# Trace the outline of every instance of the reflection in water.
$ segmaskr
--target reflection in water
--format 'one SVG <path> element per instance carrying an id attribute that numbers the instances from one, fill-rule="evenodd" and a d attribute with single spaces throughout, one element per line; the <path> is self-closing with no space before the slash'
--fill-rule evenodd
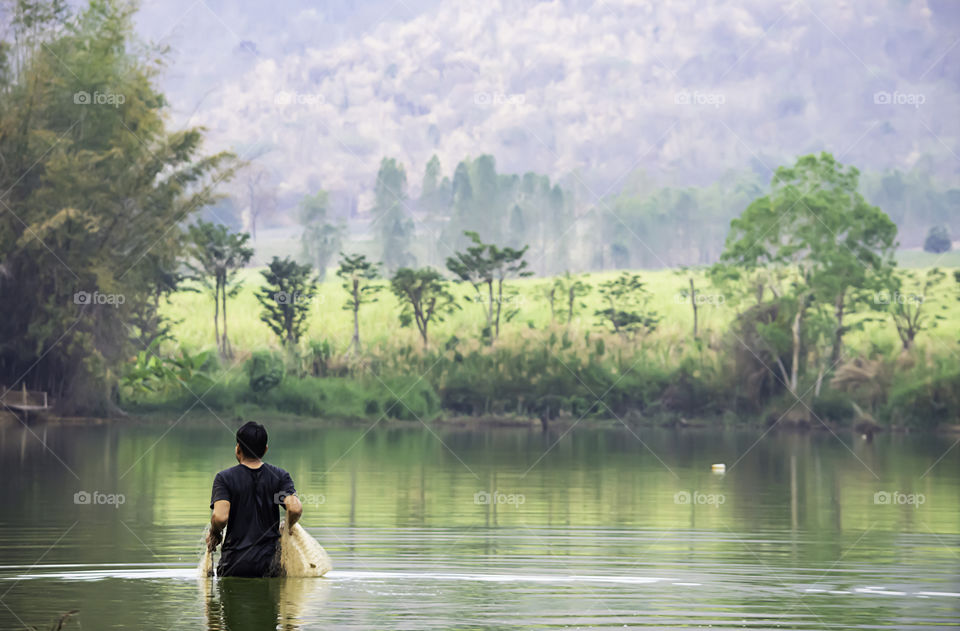
<path id="1" fill-rule="evenodd" d="M 198 582 L 204 600 L 206 627 L 207 631 L 262 631 L 266 629 L 278 629 L 282 631 L 292 631 L 302 629 L 305 622 L 315 618 L 317 612 L 322 609 L 329 597 L 329 581 L 313 578 L 272 578 L 256 579 L 228 577 L 219 579 L 201 578 Z"/>
<path id="2" fill-rule="evenodd" d="M 65 629 L 214 630 L 403 628 L 430 631 L 454 628 L 525 629 L 567 628 L 886 629 L 948 628 L 960 618 L 960 455 L 955 436 L 886 434 L 868 443 L 846 433 L 770 434 L 639 429 L 642 443 L 629 431 L 576 430 L 564 436 L 509 430 L 416 429 L 271 427 L 271 454 L 292 474 L 303 497 L 310 497 L 301 523 L 329 552 L 337 568 L 322 579 L 233 579 L 196 581 L 201 526 L 209 520 L 211 473 L 231 464 L 222 449 L 225 428 L 214 420 L 209 427 L 180 425 L 175 430 L 137 425 L 51 428 L 42 442 L 24 428 L 0 428 L 0 480 L 0 504 L 8 508 L 0 521 L 0 629 L 47 628 L 55 612 L 80 609 Z M 121 507 L 73 503 L 80 490 L 125 494 Z M 876 495 L 922 494 L 924 504 L 896 505 L 876 500 Z M 492 493 L 523 496 L 523 503 L 477 502 Z M 677 500 L 695 496 L 724 498 L 712 504 Z M 725 476 L 710 473 L 716 462 L 729 463 Z"/>

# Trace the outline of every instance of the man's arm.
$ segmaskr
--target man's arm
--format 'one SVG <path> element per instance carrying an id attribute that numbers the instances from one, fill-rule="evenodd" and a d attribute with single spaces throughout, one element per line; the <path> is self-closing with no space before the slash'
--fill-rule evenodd
<path id="1" fill-rule="evenodd" d="M 285 526 L 288 532 L 298 521 L 302 514 L 302 505 L 299 499 L 296 495 L 291 494 L 286 496 L 284 499 L 284 504 L 286 515 L 286 524 Z"/>
<path id="2" fill-rule="evenodd" d="M 218 500 L 214 502 L 213 507 L 210 524 L 210 529 L 208 533 L 207 542 L 208 547 L 211 551 L 215 550 L 222 540 L 222 533 L 227 524 L 230 510 L 230 502 L 227 500 Z"/>

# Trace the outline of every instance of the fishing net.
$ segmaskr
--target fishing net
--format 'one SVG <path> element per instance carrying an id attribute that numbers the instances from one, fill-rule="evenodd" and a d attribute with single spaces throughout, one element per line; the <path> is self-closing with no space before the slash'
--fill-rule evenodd
<path id="1" fill-rule="evenodd" d="M 198 573 L 200 577 L 212 577 L 214 574 L 214 553 L 210 551 L 206 543 L 207 535 L 210 527 L 208 526 L 204 529 L 203 548 L 204 552 L 201 556 L 198 566 Z"/>
<path id="2" fill-rule="evenodd" d="M 332 569 L 332 564 L 328 555 L 321 545 L 308 533 L 299 524 L 295 524 L 289 531 L 285 528 L 281 536 L 281 565 L 286 576 L 291 577 L 305 578 L 322 576 Z M 210 577 L 214 575 L 214 553 L 210 551 L 204 542 L 204 551 L 198 565 L 198 573 L 200 577 Z"/>
<path id="3" fill-rule="evenodd" d="M 281 565 L 287 577 L 321 577 L 333 568 L 329 556 L 320 544 L 297 523 L 290 530 L 284 529 L 281 538 Z"/>

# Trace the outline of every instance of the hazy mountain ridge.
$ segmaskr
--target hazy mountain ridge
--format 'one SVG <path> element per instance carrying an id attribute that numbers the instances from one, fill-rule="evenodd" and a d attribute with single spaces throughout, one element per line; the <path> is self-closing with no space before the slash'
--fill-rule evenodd
<path id="1" fill-rule="evenodd" d="M 960 8 L 947 2 L 836 3 L 825 1 L 784 3 L 726 2 L 641 3 L 610 0 L 606 2 L 446 3 L 401 21 L 384 8 L 386 21 L 331 44 L 325 33 L 350 17 L 339 3 L 328 16 L 306 8 L 317 26 L 312 37 L 295 30 L 286 40 L 236 42 L 233 61 L 191 120 L 209 127 L 214 144 L 231 147 L 273 170 L 283 196 L 325 189 L 360 195 L 359 208 L 365 211 L 381 156 L 395 156 L 406 166 L 415 190 L 429 156 L 438 154 L 446 176 L 465 155 L 493 154 L 502 172 L 538 171 L 559 178 L 574 172 L 591 199 L 618 190 L 627 174 L 636 168 L 677 184 L 707 184 L 731 167 L 765 171 L 804 153 L 826 149 L 863 169 L 910 168 L 923 158 L 933 173 L 953 183 L 960 167 L 957 123 L 960 47 L 953 47 Z"/>

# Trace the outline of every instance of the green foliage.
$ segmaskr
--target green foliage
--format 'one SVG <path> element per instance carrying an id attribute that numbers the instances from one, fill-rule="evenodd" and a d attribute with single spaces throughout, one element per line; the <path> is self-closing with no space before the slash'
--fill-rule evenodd
<path id="1" fill-rule="evenodd" d="M 891 393 L 885 415 L 891 423 L 926 429 L 936 428 L 940 424 L 956 424 L 960 410 L 960 370 L 952 367 L 920 376 L 915 380 L 896 386 Z"/>
<path id="2" fill-rule="evenodd" d="M 255 393 L 264 393 L 278 386 L 283 380 L 285 372 L 283 356 L 269 351 L 255 351 L 245 365 L 250 389 Z"/>
<path id="3" fill-rule="evenodd" d="M 893 257 L 897 228 L 882 210 L 867 203 L 858 191 L 859 172 L 854 167 L 843 167 L 828 153 L 800 157 L 793 167 L 779 167 L 775 173 L 770 194 L 754 200 L 733 223 L 720 262 L 742 268 L 739 275 L 751 277 L 759 303 L 768 288 L 776 300 L 789 300 L 795 306 L 789 328 L 794 355 L 790 363 L 780 366 L 789 389 L 796 393 L 801 371 L 799 349 L 805 335 L 809 344 L 829 346 L 829 353 L 817 349 L 821 372 L 830 370 L 839 360 L 848 317 L 863 306 L 888 278 L 894 265 Z"/>
<path id="4" fill-rule="evenodd" d="M 351 347 L 355 352 L 359 351 L 360 344 L 359 323 L 359 310 L 363 304 L 376 302 L 382 286 L 374 282 L 380 277 L 379 270 L 379 264 L 368 261 L 364 255 L 347 255 L 341 252 L 341 261 L 337 274 L 342 280 L 342 286 L 348 295 L 348 299 L 343 308 L 353 313 L 354 332 L 351 342 Z"/>
<path id="5" fill-rule="evenodd" d="M 327 376 L 329 369 L 329 364 L 333 354 L 333 348 L 328 340 L 310 339 L 308 345 L 308 352 L 307 357 L 309 366 L 308 369 L 309 374 L 316 377 L 323 377 Z"/>
<path id="6" fill-rule="evenodd" d="M 134 41 L 132 24 L 134 7 L 128 3 L 95 2 L 75 14 L 62 2 L 11 3 L 9 28 L 3 33 L 4 67 L 0 69 L 0 188 L 4 194 L 0 223 L 0 265 L 4 270 L 0 293 L 5 315 L 0 320 L 0 381 L 14 387 L 25 374 L 28 387 L 53 392 L 61 411 L 71 413 L 111 413 L 110 395 L 122 366 L 142 345 L 140 338 L 152 339 L 158 331 L 160 299 L 169 292 L 183 249 L 183 233 L 171 227 L 216 198 L 214 185 L 232 173 L 229 154 L 201 155 L 202 131 L 191 128 L 169 133 L 165 127 L 164 98 L 154 85 L 159 67 L 156 52 Z M 109 304 L 95 303 L 90 297 L 111 297 Z"/>
<path id="7" fill-rule="evenodd" d="M 220 353 L 226 357 L 231 357 L 232 353 L 227 330 L 227 299 L 236 295 L 241 286 L 236 279 L 237 271 L 248 263 L 253 255 L 253 249 L 247 245 L 251 236 L 247 233 L 231 233 L 227 226 L 199 220 L 187 228 L 186 266 L 190 271 L 189 278 L 214 294 L 214 331 Z"/>
<path id="8" fill-rule="evenodd" d="M 832 422 L 842 424 L 848 424 L 854 416 L 855 409 L 849 395 L 843 392 L 831 389 L 827 389 L 820 393 L 811 403 L 811 409 L 814 415 L 819 419 L 825 422 Z"/>
<path id="9" fill-rule="evenodd" d="M 949 252 L 952 248 L 952 241 L 947 226 L 943 225 L 939 225 L 931 227 L 925 239 L 923 249 L 927 252 L 938 254 Z"/>
<path id="10" fill-rule="evenodd" d="M 330 223 L 327 218 L 328 206 L 328 196 L 326 192 L 321 190 L 314 196 L 307 195 L 301 200 L 299 208 L 299 218 L 303 231 L 301 235 L 301 242 L 306 259 L 314 265 L 319 279 L 323 280 L 334 255 L 338 252 L 341 247 L 345 227 L 341 224 Z"/>
<path id="11" fill-rule="evenodd" d="M 569 325 L 575 316 L 578 309 L 586 308 L 586 303 L 581 300 L 591 293 L 592 288 L 590 284 L 583 280 L 585 276 L 575 276 L 568 271 L 562 276 L 557 277 L 554 283 L 557 292 L 563 301 L 559 315 L 565 316 L 566 322 Z"/>
<path id="12" fill-rule="evenodd" d="M 274 256 L 267 269 L 262 272 L 266 283 L 256 295 L 263 309 L 261 319 L 280 340 L 285 346 L 292 346 L 298 343 L 303 332 L 312 301 L 317 292 L 317 281 L 312 275 L 312 267 L 308 264 L 300 265 L 288 257 L 282 260 Z"/>
<path id="13" fill-rule="evenodd" d="M 614 332 L 623 335 L 652 332 L 656 329 L 659 319 L 657 313 L 649 308 L 651 297 L 639 275 L 623 271 L 617 278 L 603 283 L 599 286 L 599 292 L 606 304 L 605 308 L 598 310 L 594 313 L 611 326 Z"/>
<path id="14" fill-rule="evenodd" d="M 430 420 L 440 412 L 440 399 L 427 380 L 411 377 L 386 379 L 381 385 L 387 390 L 382 408 L 386 416 L 400 420 Z"/>
<path id="15" fill-rule="evenodd" d="M 406 190 L 407 180 L 404 167 L 393 158 L 382 158 L 375 186 L 375 203 L 372 213 L 382 248 L 382 260 L 387 270 L 393 271 L 402 267 L 415 265 L 415 260 L 410 251 L 414 230 L 414 226 L 406 206 Z"/>
<path id="16" fill-rule="evenodd" d="M 942 312 L 948 309 L 945 301 L 940 300 L 938 294 L 943 293 L 942 285 L 947 275 L 938 268 L 932 268 L 921 274 L 914 270 L 906 270 L 895 274 L 891 274 L 887 282 L 888 289 L 877 294 L 878 308 L 885 309 L 893 320 L 904 350 L 912 348 L 916 336 L 922 331 L 936 326 L 937 322 L 946 319 Z"/>
<path id="17" fill-rule="evenodd" d="M 528 247 L 517 250 L 510 247 L 501 248 L 493 244 L 486 244 L 481 241 L 478 233 L 469 231 L 464 234 L 469 238 L 473 245 L 447 259 L 447 268 L 462 282 L 467 282 L 474 288 L 475 296 L 471 299 L 483 306 L 487 326 L 485 330 L 488 337 L 493 340 L 499 336 L 501 316 L 508 321 L 516 315 L 517 310 L 515 303 L 516 294 L 505 290 L 504 282 L 509 278 L 529 276 L 533 273 L 527 269 L 528 263 L 523 259 Z M 505 302 L 509 302 L 505 311 L 504 306 Z"/>
<path id="18" fill-rule="evenodd" d="M 408 326 L 414 322 L 421 337 L 425 349 L 428 344 L 428 326 L 433 321 L 443 321 L 445 315 L 458 308 L 453 295 L 448 290 L 447 285 L 438 272 L 430 268 L 413 269 L 401 268 L 396 272 L 391 280 L 392 291 L 401 303 L 400 322 L 402 326 Z"/>
<path id="19" fill-rule="evenodd" d="M 485 239 L 517 249 L 531 243 L 543 254 L 537 261 L 540 268 L 558 271 L 569 266 L 569 248 L 564 247 L 567 240 L 566 229 L 572 219 L 572 196 L 556 185 L 551 185 L 549 178 L 531 172 L 521 175 L 498 174 L 494 157 L 485 154 L 473 159 L 463 159 L 455 168 L 452 178 L 440 178 L 440 164 L 435 155 L 428 164 L 419 206 L 427 212 L 425 226 L 430 234 L 439 233 L 445 251 L 460 251 L 470 246 L 470 239 L 464 237 L 465 233 L 476 232 Z M 427 251 L 428 256 L 437 254 Z"/>
<path id="20" fill-rule="evenodd" d="M 210 350 L 192 355 L 185 347 L 180 349 L 179 356 L 163 357 L 159 355 L 161 339 L 157 338 L 145 349 L 137 354 L 133 362 L 128 366 L 119 384 L 122 391 L 134 402 L 141 400 L 149 393 L 175 395 L 183 391 L 204 392 L 214 383 L 209 374 L 217 367 L 214 355 Z"/>

